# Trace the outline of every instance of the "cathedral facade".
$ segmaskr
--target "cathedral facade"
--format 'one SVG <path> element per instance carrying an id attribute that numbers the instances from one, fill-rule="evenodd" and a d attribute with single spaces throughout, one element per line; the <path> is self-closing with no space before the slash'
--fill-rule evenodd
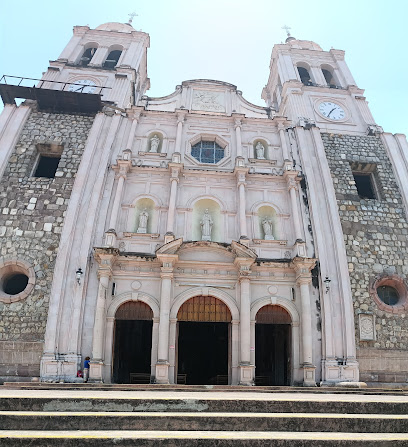
<path id="1" fill-rule="evenodd" d="M 111 383 L 167 383 L 221 385 L 312 385 L 342 382 L 401 383 L 408 381 L 407 273 L 408 145 L 404 135 L 390 135 L 374 122 L 362 89 L 358 88 L 340 50 L 323 51 L 317 43 L 289 38 L 272 49 L 270 76 L 261 94 L 267 106 L 250 104 L 234 84 L 204 79 L 185 81 L 166 97 L 148 97 L 147 55 L 149 36 L 128 24 L 108 23 L 95 28 L 76 26 L 71 40 L 34 88 L 15 83 L 0 84 L 0 91 L 5 107 L 0 119 L 0 376 L 1 380 L 77 381 L 85 357 L 90 357 L 89 381 Z M 16 107 L 15 98 L 26 99 Z"/>

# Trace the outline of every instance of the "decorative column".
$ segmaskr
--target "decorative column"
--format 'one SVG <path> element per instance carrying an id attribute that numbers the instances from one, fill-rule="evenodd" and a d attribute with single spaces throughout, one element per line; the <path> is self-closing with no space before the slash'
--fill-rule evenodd
<path id="1" fill-rule="evenodd" d="M 127 149 L 131 151 L 132 149 L 135 135 L 141 112 L 140 110 L 137 110 L 132 113 L 134 114 L 129 114 L 129 118 L 132 122 L 131 127 L 127 141 L 126 148 Z"/>
<path id="2" fill-rule="evenodd" d="M 118 250 L 111 248 L 95 248 L 94 256 L 99 265 L 98 274 L 99 282 L 94 321 L 92 345 L 92 358 L 90 364 L 90 370 L 89 381 L 101 382 L 102 378 L 104 362 L 104 340 L 106 320 L 106 305 L 107 291 L 109 286 L 109 282 L 112 275 L 112 269 L 116 258 L 118 254 Z"/>
<path id="3" fill-rule="evenodd" d="M 236 134 L 236 156 L 238 157 L 243 157 L 242 144 L 241 130 L 242 124 L 242 120 L 238 118 L 234 118 L 234 127 Z"/>
<path id="4" fill-rule="evenodd" d="M 177 384 L 176 367 L 176 355 L 177 333 L 177 318 L 172 318 L 174 319 L 170 319 L 169 338 L 169 382 L 172 384 Z"/>
<path id="5" fill-rule="evenodd" d="M 324 76 L 320 67 L 321 66 L 315 65 L 311 65 L 310 68 L 310 72 L 311 76 L 315 83 L 321 86 L 324 86 L 324 88 L 327 84 L 327 82 Z"/>
<path id="6" fill-rule="evenodd" d="M 73 30 L 73 36 L 58 58 L 58 62 L 71 62 L 71 63 L 76 61 L 77 57 L 72 57 L 73 52 L 77 53 L 78 50 L 81 50 L 81 55 L 83 51 L 83 45 L 79 45 L 85 33 L 90 30 L 89 26 L 75 26 Z M 78 55 L 79 57 L 79 52 Z"/>
<path id="7" fill-rule="evenodd" d="M 238 320 L 232 320 L 231 323 L 231 365 L 232 369 L 231 374 L 231 385 L 238 385 L 240 380 L 239 357 L 240 357 L 239 352 L 239 341 L 240 335 L 239 337 L 240 321 Z"/>
<path id="8" fill-rule="evenodd" d="M 173 277 L 174 263 L 178 260 L 178 256 L 169 254 L 157 253 L 157 257 L 162 264 L 161 271 L 161 285 L 160 308 L 159 334 L 158 345 L 158 357 L 156 366 L 155 383 L 168 384 L 169 382 L 169 339 L 170 317 L 170 308 L 173 285 Z"/>
<path id="9" fill-rule="evenodd" d="M 312 280 L 311 271 L 315 265 L 316 259 L 295 258 L 293 262 L 296 274 L 296 282 L 300 289 L 301 301 L 301 324 L 303 368 L 304 373 L 303 382 L 303 386 L 316 386 L 315 371 L 316 367 L 313 363 L 313 346 L 312 329 L 311 308 L 309 287 Z"/>
<path id="10" fill-rule="evenodd" d="M 105 61 L 108 55 L 108 47 L 103 46 L 99 46 L 96 50 L 96 51 L 91 61 L 88 65 L 88 66 L 93 67 L 101 67 L 102 65 Z"/>
<path id="11" fill-rule="evenodd" d="M 237 180 L 237 184 L 239 199 L 239 207 L 240 239 L 247 239 L 247 235 L 248 233 L 247 229 L 246 214 L 246 196 L 245 192 L 246 180 L 246 175 L 249 169 L 244 165 L 244 161 L 242 157 L 237 157 L 236 162 L 235 168 L 235 172 Z"/>
<path id="12" fill-rule="evenodd" d="M 292 216 L 295 232 L 295 237 L 297 248 L 297 255 L 302 257 L 306 257 L 306 252 L 305 243 L 303 237 L 302 227 L 299 210 L 298 187 L 300 179 L 298 176 L 298 171 L 292 170 L 292 167 L 290 163 L 286 163 L 285 166 L 284 176 L 286 180 L 290 196 Z"/>
<path id="13" fill-rule="evenodd" d="M 170 193 L 168 213 L 167 219 L 166 232 L 167 239 L 169 239 L 164 242 L 168 242 L 174 239 L 174 235 L 175 217 L 176 206 L 177 192 L 180 172 L 182 171 L 183 166 L 180 162 L 180 158 L 179 153 L 175 152 L 173 155 L 171 164 L 169 162 L 170 178 L 171 185 L 170 188 Z"/>
<path id="14" fill-rule="evenodd" d="M 113 354 L 112 349 L 114 337 L 115 317 L 107 317 L 106 321 L 104 351 L 104 361 L 105 371 L 102 371 L 102 379 L 104 383 L 112 383 L 112 379 L 111 375 L 112 367 Z"/>
<path id="15" fill-rule="evenodd" d="M 155 366 L 157 362 L 158 356 L 158 350 L 159 328 L 159 320 L 158 316 L 153 318 L 152 337 L 152 341 L 151 362 L 151 375 L 154 376 L 155 374 Z"/>
<path id="16" fill-rule="evenodd" d="M 238 269 L 238 278 L 240 290 L 240 360 L 239 367 L 240 371 L 239 384 L 249 386 L 254 384 L 254 364 L 251 364 L 251 352 L 250 348 L 251 344 L 251 317 L 250 312 L 251 302 L 250 279 L 250 269 L 255 260 L 256 255 L 249 254 L 249 249 L 245 249 L 248 251 L 239 253 L 240 256 L 235 258 L 234 263 Z M 243 254 L 250 255 L 247 257 L 241 257 Z"/>
<path id="17" fill-rule="evenodd" d="M 286 140 L 285 131 L 285 127 L 284 122 L 286 121 L 280 120 L 278 118 L 278 127 L 281 143 L 283 158 L 284 161 L 292 159 L 290 157 L 290 156 Z"/>
<path id="18" fill-rule="evenodd" d="M 256 368 L 255 359 L 255 342 L 256 320 L 251 320 L 250 323 L 250 335 L 251 333 L 250 342 L 251 364 L 255 365 Z"/>
<path id="19" fill-rule="evenodd" d="M 177 130 L 176 134 L 175 151 L 181 153 L 181 147 L 182 135 L 183 125 L 187 111 L 181 111 L 183 112 L 178 111 L 176 115 L 177 119 Z"/>
<path id="20" fill-rule="evenodd" d="M 116 230 L 117 219 L 121 202 L 124 184 L 127 174 L 131 168 L 131 160 L 132 154 L 130 149 L 126 149 L 128 150 L 123 151 L 122 158 L 117 160 L 117 164 L 112 168 L 118 171 L 118 182 L 112 208 L 111 215 L 109 223 L 109 230 Z"/>

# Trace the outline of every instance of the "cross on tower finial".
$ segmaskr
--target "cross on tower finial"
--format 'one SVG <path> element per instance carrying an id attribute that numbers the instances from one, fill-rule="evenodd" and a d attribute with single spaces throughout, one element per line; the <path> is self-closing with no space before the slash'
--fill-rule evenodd
<path id="1" fill-rule="evenodd" d="M 138 14 L 134 12 L 133 12 L 129 14 L 128 13 L 129 19 L 128 23 L 131 24 L 133 20 L 134 17 L 137 16 L 138 16 Z"/>
<path id="2" fill-rule="evenodd" d="M 288 37 L 292 36 L 291 35 L 289 31 L 289 30 L 292 28 L 286 25 L 281 28 L 285 30 L 286 30 L 287 36 Z"/>

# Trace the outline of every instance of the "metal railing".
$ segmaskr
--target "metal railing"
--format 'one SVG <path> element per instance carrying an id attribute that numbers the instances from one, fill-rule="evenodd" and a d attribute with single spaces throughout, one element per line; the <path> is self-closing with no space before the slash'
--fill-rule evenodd
<path id="1" fill-rule="evenodd" d="M 72 85 L 78 86 L 78 89 L 75 89 L 75 92 L 83 92 L 85 88 L 94 88 L 98 90 L 96 93 L 100 95 L 102 94 L 102 90 L 107 89 L 111 89 L 111 87 L 103 87 L 91 84 L 83 84 L 59 81 L 55 81 L 43 79 L 37 79 L 33 78 L 21 77 L 9 75 L 3 75 L 0 79 L 0 83 L 17 86 L 35 88 L 43 88 L 45 82 L 46 83 L 59 84 L 63 86 L 60 90 L 65 91 L 68 85 L 68 89 Z M 23 85 L 27 81 L 36 81 L 38 85 Z M 10 78 L 19 80 L 19 83 L 6 82 Z"/>

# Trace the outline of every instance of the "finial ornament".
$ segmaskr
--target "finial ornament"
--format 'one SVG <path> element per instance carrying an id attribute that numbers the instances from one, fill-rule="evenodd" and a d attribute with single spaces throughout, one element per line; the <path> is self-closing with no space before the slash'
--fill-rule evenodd
<path id="1" fill-rule="evenodd" d="M 287 35 L 287 37 L 291 37 L 291 35 L 289 31 L 289 30 L 292 28 L 286 25 L 285 25 L 281 28 L 284 29 L 286 31 Z"/>
<path id="2" fill-rule="evenodd" d="M 129 19 L 128 23 L 129 25 L 132 24 L 133 18 L 137 16 L 138 16 L 138 14 L 134 12 L 133 12 L 129 14 L 128 13 Z"/>

